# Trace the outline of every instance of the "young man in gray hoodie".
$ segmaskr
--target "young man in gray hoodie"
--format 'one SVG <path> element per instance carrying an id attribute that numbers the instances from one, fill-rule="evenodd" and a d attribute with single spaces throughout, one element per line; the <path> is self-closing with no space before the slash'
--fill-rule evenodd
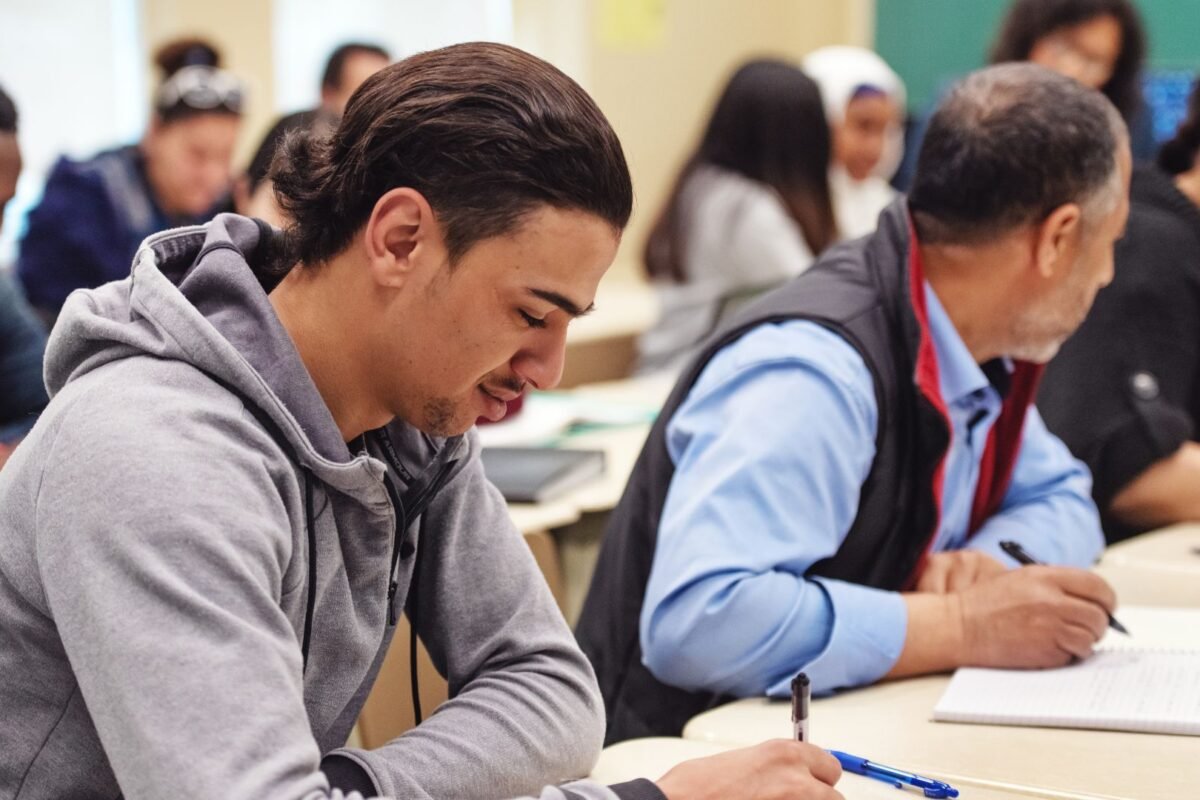
<path id="1" fill-rule="evenodd" d="M 566 325 L 589 308 L 599 280 L 612 261 L 633 200 L 629 176 L 616 135 L 585 92 L 554 68 L 513 48 L 475 43 L 422 54 L 377 73 L 357 92 L 333 136 L 291 138 L 272 172 L 280 201 L 294 223 L 284 235 L 257 221 L 231 215 L 147 239 L 128 279 L 70 297 L 51 339 L 45 371 L 52 403 L 0 477 L 0 796 L 24 798 L 317 798 L 374 795 L 408 798 L 501 798 L 540 792 L 543 798 L 835 798 L 836 762 L 812 746 L 781 742 L 680 765 L 661 779 L 605 788 L 585 781 L 541 789 L 588 773 L 598 753 L 605 720 L 593 678 L 497 493 L 484 479 L 471 426 L 479 415 L 500 419 L 507 401 L 528 387 L 549 388 L 560 378 Z M 374 752 L 343 747 L 380 667 L 399 614 L 406 612 L 450 686 L 451 699 L 415 729 Z"/>

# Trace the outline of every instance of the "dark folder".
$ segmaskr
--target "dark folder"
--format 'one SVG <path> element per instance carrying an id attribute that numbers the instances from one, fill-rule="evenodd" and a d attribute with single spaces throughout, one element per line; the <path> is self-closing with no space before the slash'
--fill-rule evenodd
<path id="1" fill-rule="evenodd" d="M 603 474 L 605 466 L 604 451 L 532 447 L 484 447 L 481 456 L 486 477 L 500 490 L 507 501 L 514 502 L 537 503 L 551 501 L 572 489 Z"/>

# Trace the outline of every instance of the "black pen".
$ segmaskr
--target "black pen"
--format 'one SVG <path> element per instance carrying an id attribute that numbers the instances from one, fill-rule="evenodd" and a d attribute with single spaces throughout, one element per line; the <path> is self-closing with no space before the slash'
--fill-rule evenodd
<path id="1" fill-rule="evenodd" d="M 804 672 L 797 675 L 791 683 L 792 705 L 792 717 L 794 736 L 797 741 L 804 742 L 808 740 L 808 714 L 810 699 L 810 681 Z"/>
<path id="2" fill-rule="evenodd" d="M 1019 543 L 1010 540 L 1000 541 L 1000 546 L 1003 551 L 1022 565 L 1037 565 L 1040 563 L 1025 551 Z M 1128 630 L 1110 614 L 1106 612 L 1109 626 L 1121 633 L 1130 637 L 1131 635 Z"/>

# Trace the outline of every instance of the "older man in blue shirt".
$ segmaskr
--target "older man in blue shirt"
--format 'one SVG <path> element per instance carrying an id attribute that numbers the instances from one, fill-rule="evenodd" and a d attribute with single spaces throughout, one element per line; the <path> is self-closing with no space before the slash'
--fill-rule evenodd
<path id="1" fill-rule="evenodd" d="M 1046 429 L 1031 402 L 1041 368 L 1084 317 L 1097 290 L 1112 278 L 1112 249 L 1128 214 L 1128 134 L 1108 101 L 1038 67 L 1010 64 L 975 73 L 950 94 L 932 121 L 913 195 L 884 212 L 875 235 L 832 250 L 809 272 L 727 325 L 685 373 L 649 440 L 609 530 L 577 635 L 598 671 L 609 714 L 609 741 L 678 731 L 689 716 L 733 696 L 786 695 L 791 677 L 804 669 L 818 692 L 970 664 L 1036 667 L 1057 665 L 1089 654 L 1115 601 L 1109 586 L 1088 571 L 1104 544 L 1087 471 Z M 1051 566 L 1016 569 L 999 544 L 1011 539 Z"/>

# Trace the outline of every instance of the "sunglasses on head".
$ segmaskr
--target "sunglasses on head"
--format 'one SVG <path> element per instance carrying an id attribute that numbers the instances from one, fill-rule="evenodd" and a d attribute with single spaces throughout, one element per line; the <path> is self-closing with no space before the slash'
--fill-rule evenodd
<path id="1" fill-rule="evenodd" d="M 160 114 L 182 107 L 198 111 L 224 110 L 238 115 L 242 112 L 244 101 L 244 90 L 240 81 L 229 73 L 212 67 L 196 65 L 182 68 L 164 82 L 157 92 L 156 107 Z"/>

